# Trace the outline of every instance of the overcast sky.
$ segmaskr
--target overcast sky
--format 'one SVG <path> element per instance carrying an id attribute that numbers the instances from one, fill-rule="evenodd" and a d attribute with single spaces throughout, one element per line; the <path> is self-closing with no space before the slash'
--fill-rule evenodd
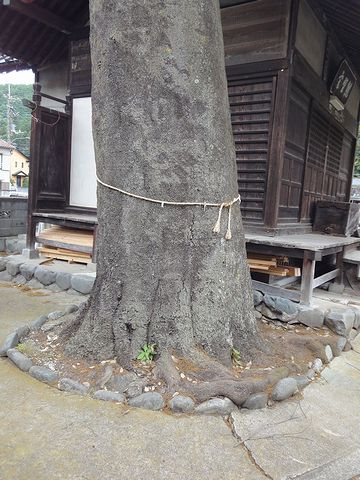
<path id="1" fill-rule="evenodd" d="M 9 84 L 7 83 L 14 84 L 33 84 L 34 82 L 34 73 L 30 70 L 25 70 L 23 71 L 15 71 L 8 73 L 4 73 L 0 74 L 0 84 Z"/>

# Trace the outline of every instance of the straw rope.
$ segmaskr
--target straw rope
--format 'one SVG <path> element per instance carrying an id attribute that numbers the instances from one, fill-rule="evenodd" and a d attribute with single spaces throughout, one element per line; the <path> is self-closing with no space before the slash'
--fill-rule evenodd
<path id="1" fill-rule="evenodd" d="M 232 237 L 231 230 L 231 209 L 234 204 L 241 201 L 240 194 L 232 200 L 227 202 L 218 203 L 204 202 L 181 202 L 161 200 L 143 196 L 128 192 L 124 190 L 104 182 L 96 175 L 97 182 L 103 186 L 127 196 L 141 200 L 161 205 L 162 208 L 166 205 L 185 207 L 196 206 L 200 206 L 204 208 L 204 211 L 207 207 L 214 208 L 212 207 L 219 208 L 218 218 L 213 228 L 213 233 L 220 233 L 221 223 L 221 217 L 223 209 L 226 208 L 228 209 L 228 217 L 227 230 L 225 235 L 225 239 L 229 241 Z"/>

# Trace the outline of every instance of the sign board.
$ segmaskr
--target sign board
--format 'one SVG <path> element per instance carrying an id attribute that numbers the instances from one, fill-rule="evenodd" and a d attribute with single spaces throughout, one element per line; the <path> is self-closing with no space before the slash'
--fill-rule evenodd
<path id="1" fill-rule="evenodd" d="M 339 68 L 331 85 L 330 93 L 335 96 L 345 105 L 350 95 L 354 85 L 356 81 L 356 78 L 349 65 L 347 61 L 343 60 Z"/>

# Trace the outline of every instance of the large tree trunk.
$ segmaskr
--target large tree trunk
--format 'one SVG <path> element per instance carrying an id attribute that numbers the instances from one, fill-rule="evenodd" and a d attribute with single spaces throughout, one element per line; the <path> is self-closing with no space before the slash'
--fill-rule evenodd
<path id="1" fill-rule="evenodd" d="M 222 33 L 218 0 L 135 0 L 127 1 L 105 0 L 90 0 L 91 22 L 93 126 L 98 176 L 102 181 L 139 195 L 169 201 L 226 202 L 237 196 L 238 192 L 234 145 L 231 129 L 224 62 Z M 239 204 L 232 207 L 232 240 L 224 239 L 229 209 L 224 208 L 220 235 L 211 232 L 218 216 L 218 208 L 163 206 L 127 196 L 98 185 L 98 245 L 97 278 L 91 298 L 79 316 L 76 328 L 67 346 L 69 352 L 95 359 L 103 359 L 117 356 L 120 363 L 128 365 L 145 343 L 156 343 L 158 352 L 171 348 L 185 355 L 198 346 L 225 364 L 229 364 L 231 347 L 239 349 L 243 357 L 247 356 L 257 334 L 252 311 L 252 292 L 245 251 Z"/>

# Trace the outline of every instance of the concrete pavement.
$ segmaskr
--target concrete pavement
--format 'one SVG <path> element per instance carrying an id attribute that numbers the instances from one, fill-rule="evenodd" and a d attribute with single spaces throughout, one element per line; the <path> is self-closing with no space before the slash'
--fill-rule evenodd
<path id="1" fill-rule="evenodd" d="M 355 351 L 350 351 L 335 359 L 322 373 L 322 378 L 305 389 L 301 400 L 294 400 L 278 404 L 270 409 L 253 412 L 241 412 L 233 415 L 233 427 L 236 434 L 243 443 L 258 466 L 273 480 L 348 480 L 360 474 L 360 336 L 354 343 Z"/>
<path id="2" fill-rule="evenodd" d="M 292 400 L 261 411 L 242 411 L 232 416 L 234 436 L 228 425 L 219 417 L 200 416 L 176 417 L 163 413 L 128 408 L 61 392 L 37 381 L 20 371 L 6 359 L 0 359 L 0 480 L 96 480 L 130 480 L 149 477 L 155 480 L 265 480 L 349 480 L 360 474 L 360 339 L 354 343 L 355 349 L 334 360 L 323 372 L 323 378 L 305 389 L 303 400 Z M 62 293 L 37 294 L 33 292 L 25 292 L 10 284 L 0 284 L 0 341 L 17 327 L 41 314 L 60 309 L 65 305 L 82 301 L 84 297 L 75 297 Z"/>
<path id="3" fill-rule="evenodd" d="M 0 480 L 130 480 L 144 478 L 158 480 L 220 480 L 261 480 L 266 478 L 253 464 L 246 451 L 234 437 L 221 417 L 176 417 L 159 412 L 132 410 L 111 404 L 61 392 L 37 381 L 20 371 L 6 359 L 0 359 Z M 74 303 L 74 297 L 62 293 L 37 296 L 3 284 L 0 288 L 0 340 L 17 327 L 41 314 L 60 309 L 64 303 Z"/>

